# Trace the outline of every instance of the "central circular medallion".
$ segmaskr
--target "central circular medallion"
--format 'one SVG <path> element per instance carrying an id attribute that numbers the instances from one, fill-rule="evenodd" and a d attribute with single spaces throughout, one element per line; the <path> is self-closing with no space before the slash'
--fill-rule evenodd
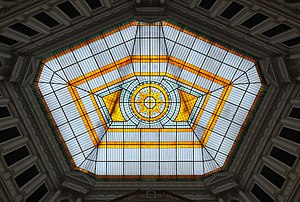
<path id="1" fill-rule="evenodd" d="M 156 102 L 155 98 L 149 96 L 149 98 L 148 96 L 145 100 L 145 106 L 149 109 L 151 109 L 156 106 Z"/>
<path id="2" fill-rule="evenodd" d="M 158 120 L 159 119 L 167 112 L 169 104 L 169 99 L 167 93 L 164 88 L 155 83 L 145 83 L 140 86 L 134 90 L 132 94 L 131 101 L 131 107 L 134 113 L 141 119 L 149 122 Z"/>

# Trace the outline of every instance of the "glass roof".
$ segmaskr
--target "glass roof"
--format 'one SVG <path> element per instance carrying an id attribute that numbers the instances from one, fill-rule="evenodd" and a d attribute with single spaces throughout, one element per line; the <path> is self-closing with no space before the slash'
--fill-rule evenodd
<path id="1" fill-rule="evenodd" d="M 253 115 L 264 88 L 255 60 L 229 46 L 188 27 L 170 20 L 153 23 L 147 23 L 130 20 L 109 29 L 65 47 L 41 58 L 42 64 L 35 82 L 38 97 L 55 133 L 61 142 L 73 169 L 89 173 L 100 179 L 200 179 L 214 172 L 226 170 L 234 155 L 235 147 L 246 130 Z"/>

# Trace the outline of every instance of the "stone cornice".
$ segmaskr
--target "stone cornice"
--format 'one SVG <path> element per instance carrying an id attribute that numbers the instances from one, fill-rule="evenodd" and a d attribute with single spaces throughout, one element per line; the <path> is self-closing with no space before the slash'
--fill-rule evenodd
<path id="1" fill-rule="evenodd" d="M 17 189 L 13 181 L 12 182 L 12 177 L 10 173 L 7 170 L 7 166 L 3 164 L 5 163 L 0 162 L 0 175 L 1 173 L 0 182 L 0 199 L 2 199 L 5 201 L 13 201 L 13 198 L 16 198 L 16 196 L 20 197 L 21 195 L 20 191 Z M 2 197 L 4 198 L 1 198 Z"/>
<path id="2" fill-rule="evenodd" d="M 205 180 L 205 184 L 210 190 L 214 195 L 220 195 L 225 193 L 237 187 L 239 185 L 235 182 L 234 177 L 234 175 L 230 173 L 226 172 L 222 172 L 224 173 L 216 173 L 207 179 Z"/>
<path id="3" fill-rule="evenodd" d="M 118 182 L 106 181 L 100 182 L 102 181 L 97 181 L 95 186 L 84 199 L 86 201 L 94 201 L 97 197 L 102 199 L 103 201 L 110 200 L 127 193 L 132 192 L 138 189 L 147 190 L 167 190 L 183 196 L 190 199 L 197 201 L 216 201 L 216 198 L 206 186 L 204 182 L 188 181 L 171 181 L 167 182 L 161 181 L 135 181 L 121 182 L 123 181 Z"/>
<path id="4" fill-rule="evenodd" d="M 42 34 L 32 39 L 28 39 L 27 44 L 21 43 L 13 47 L 16 52 L 37 55 L 42 52 L 43 53 L 48 52 L 57 48 L 68 42 L 77 40 L 85 36 L 103 29 L 103 27 L 99 27 L 99 25 L 106 27 L 120 21 L 131 17 L 135 14 L 135 7 L 133 2 L 127 1 L 122 1 L 113 2 L 112 7 L 102 8 L 102 12 L 93 14 L 87 16 L 83 16 L 75 21 L 67 22 L 68 26 L 66 25 L 61 26 L 52 30 L 47 30 L 48 34 Z M 284 47 L 278 44 L 263 40 L 258 36 L 244 32 L 231 24 L 225 25 L 226 24 L 216 18 L 207 16 L 197 7 L 190 8 L 189 4 L 174 0 L 175 1 L 167 1 L 165 5 L 167 9 L 163 12 L 166 15 L 184 23 L 194 21 L 191 26 L 195 26 L 201 31 L 232 44 L 237 47 L 245 50 L 261 58 L 268 56 L 286 53 L 287 49 Z M 280 15 L 277 14 L 271 5 L 277 5 L 271 2 L 254 0 L 240 0 L 244 4 L 254 11 L 257 9 L 257 4 L 261 5 L 260 8 L 269 13 L 276 13 L 276 15 L 272 15 L 275 21 L 282 22 L 287 21 L 291 23 L 295 26 L 295 30 L 299 32 L 299 19 L 294 17 L 295 15 L 287 12 L 287 10 L 279 12 Z M 19 13 L 18 21 L 28 21 L 32 12 L 35 13 L 37 9 L 42 9 L 47 8 L 47 11 L 54 11 L 54 5 L 61 1 L 57 0 L 51 1 L 41 1 L 37 4 L 31 6 L 28 12 Z M 0 22 L 5 22 L 9 24 L 15 21 L 14 13 L 9 16 L 9 20 L 1 19 Z M 117 16 L 116 19 L 112 18 L 108 19 L 108 16 Z M 184 12 L 186 20 L 182 20 L 182 15 Z M 21 41 L 21 35 L 18 35 Z"/>
<path id="5" fill-rule="evenodd" d="M 291 82 L 291 81 L 287 68 L 286 64 L 284 60 L 284 57 L 267 57 L 262 59 L 258 62 L 264 76 L 264 79 L 266 79 L 267 84 L 273 85 L 273 86 L 277 87 L 282 83 L 287 83 Z"/>
<path id="6" fill-rule="evenodd" d="M 294 83 L 288 84 L 283 84 L 277 88 L 270 85 L 267 92 L 254 120 L 244 139 L 242 144 L 239 149 L 238 154 L 235 158 L 229 170 L 235 174 L 235 177 L 240 186 L 241 189 L 245 189 L 246 184 L 248 183 L 252 175 L 252 172 L 257 163 L 261 158 L 261 154 L 267 142 L 272 134 L 272 130 L 275 126 L 286 103 L 294 87 Z"/>
<path id="7" fill-rule="evenodd" d="M 61 1 L 62 0 L 50 0 L 52 1 L 46 0 L 30 0 L 32 1 L 24 0 L 15 0 L 19 2 L 15 5 L 7 7 L 4 8 L 2 12 L 0 12 L 0 24 L 2 24 L 2 22 L 5 22 L 15 18 L 18 18 L 24 14 L 36 9 L 37 7 L 48 5 L 46 6 L 51 6 Z"/>
<path id="8" fill-rule="evenodd" d="M 296 199 L 299 199 L 300 195 L 300 189 L 299 191 L 300 181 L 300 161 L 299 161 L 292 167 L 295 169 L 291 169 L 289 173 L 288 174 L 285 186 L 280 191 L 278 194 L 277 198 L 281 201 L 285 201 L 285 199 L 290 199 L 287 201 L 296 201 Z"/>
<path id="9" fill-rule="evenodd" d="M 257 39 L 252 36 L 249 36 L 233 28 L 226 25 L 201 14 L 197 12 L 184 7 L 179 5 L 175 3 L 171 4 L 170 2 L 167 12 L 167 16 L 168 16 L 184 24 L 186 24 L 208 35 L 216 38 L 234 46 L 250 53 L 256 56 L 261 58 L 272 55 L 280 55 L 284 53 L 284 51 L 277 48 Z"/>
<path id="10" fill-rule="evenodd" d="M 53 136 L 49 127 L 46 122 L 45 118 L 40 109 L 30 87 L 31 86 L 21 87 L 15 84 L 9 84 L 7 86 L 13 99 L 22 121 L 29 133 L 30 137 L 36 148 L 43 163 L 45 168 L 49 174 L 49 176 L 52 181 L 54 186 L 58 186 L 59 182 L 63 179 L 63 174 L 69 169 L 64 158 Z"/>
<path id="11" fill-rule="evenodd" d="M 269 10 L 274 13 L 282 15 L 283 14 L 288 18 L 293 21 L 300 20 L 300 9 L 297 10 L 297 6 L 296 4 L 293 8 L 291 4 L 283 3 L 283 0 L 282 1 L 280 0 L 243 0 L 241 1 L 248 2 L 252 2 L 252 3 L 262 7 Z"/>
<path id="12" fill-rule="evenodd" d="M 93 188 L 95 184 L 95 180 L 94 180 L 88 176 L 84 173 L 80 172 L 70 172 L 65 175 L 65 179 L 66 178 L 61 185 L 62 187 L 67 188 L 80 194 L 86 194 Z"/>
<path id="13" fill-rule="evenodd" d="M 127 3 L 103 12 L 101 14 L 93 16 L 85 20 L 80 23 L 77 23 L 71 26 L 66 27 L 62 30 L 52 34 L 46 36 L 36 41 L 26 45 L 24 44 L 17 48 L 17 52 L 21 53 L 25 52 L 35 56 L 38 56 L 42 54 L 45 54 L 58 48 L 66 45 L 100 31 L 117 23 L 129 18 L 133 17 L 134 13 L 131 3 Z M 111 15 L 115 16 L 112 20 Z"/>
<path id="14" fill-rule="evenodd" d="M 164 190 L 144 190 L 138 189 L 138 190 L 128 193 L 122 196 L 109 201 L 110 202 L 115 202 L 138 201 L 142 200 L 161 201 L 165 201 L 184 202 L 193 202 L 193 200 L 186 198 L 174 193 Z"/>
<path id="15" fill-rule="evenodd" d="M 127 190 L 134 190 L 140 187 L 157 189 L 161 189 L 168 188 L 168 190 L 180 190 L 185 191 L 207 190 L 207 189 L 204 182 L 190 181 L 182 181 L 179 183 L 175 181 L 163 182 L 165 181 L 152 181 L 154 182 L 148 181 L 135 181 L 131 182 L 129 181 L 125 182 L 121 181 L 120 182 L 106 181 L 97 181 L 94 189 L 97 190 Z"/>

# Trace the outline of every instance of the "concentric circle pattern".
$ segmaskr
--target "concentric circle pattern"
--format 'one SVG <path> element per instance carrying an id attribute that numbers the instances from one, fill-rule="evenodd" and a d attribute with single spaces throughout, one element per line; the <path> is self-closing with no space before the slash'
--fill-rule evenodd
<path id="1" fill-rule="evenodd" d="M 170 123 L 170 119 L 175 120 L 179 112 L 180 106 L 180 100 L 177 89 L 165 79 L 163 78 L 159 81 L 154 81 L 156 80 L 149 81 L 148 78 L 141 78 L 140 82 L 139 80 L 134 80 L 128 83 L 128 87 L 123 87 L 127 90 L 121 90 L 120 105 L 120 109 L 123 113 L 124 119 L 131 123 L 140 128 L 160 128 L 169 123 Z"/>
<path id="2" fill-rule="evenodd" d="M 264 86 L 259 74 L 256 60 L 246 54 L 207 36 L 171 20 L 152 23 L 146 23 L 130 20 L 109 29 L 77 42 L 40 58 L 41 66 L 35 82 L 37 96 L 54 132 L 58 136 L 71 165 L 74 169 L 88 173 L 99 179 L 189 179 L 199 179 L 217 171 L 227 169 L 233 157 L 236 146 L 248 127 L 264 90 Z"/>
<path id="3" fill-rule="evenodd" d="M 131 107 L 134 113 L 142 120 L 149 122 L 153 122 L 158 120 L 163 117 L 167 111 L 169 106 L 169 100 L 167 92 L 159 85 L 154 83 L 147 83 L 140 86 L 133 92 L 131 100 Z"/>

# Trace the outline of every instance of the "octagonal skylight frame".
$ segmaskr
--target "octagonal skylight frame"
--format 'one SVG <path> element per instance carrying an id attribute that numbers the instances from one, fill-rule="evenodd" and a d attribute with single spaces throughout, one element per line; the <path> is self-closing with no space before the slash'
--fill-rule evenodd
<path id="1" fill-rule="evenodd" d="M 37 96 L 53 130 L 57 135 L 73 169 L 89 173 L 99 179 L 201 179 L 209 174 L 227 169 L 240 138 L 248 126 L 262 96 L 265 87 L 255 59 L 245 53 L 179 23 L 169 20 L 153 23 L 144 23 L 131 19 L 102 32 L 79 41 L 40 58 L 42 64 L 34 86 L 37 91 Z M 173 123 L 159 126 L 150 125 L 147 129 L 147 120 L 143 126 L 132 127 L 127 119 L 126 126 L 121 118 L 113 121 L 113 113 L 120 115 L 120 110 L 124 118 L 125 111 L 130 111 L 130 106 L 121 110 L 127 101 L 119 102 L 119 112 L 109 111 L 108 101 L 117 101 L 113 95 L 113 100 L 104 101 L 104 97 L 120 91 L 118 99 L 131 86 L 126 84 L 134 81 L 138 82 L 133 90 L 146 83 L 155 83 L 162 84 L 158 80 L 166 82 L 163 86 L 170 85 L 177 94 L 172 97 L 178 105 L 173 114 L 184 114 L 179 118 L 173 117 Z M 192 98 L 196 97 L 193 106 L 188 106 L 183 111 L 182 97 Z M 117 137 L 118 141 L 103 141 L 104 133 L 108 139 L 122 130 L 122 137 Z M 131 138 L 137 129 L 141 135 L 134 142 Z M 150 81 L 145 78 L 142 66 L 147 70 Z M 95 119 L 101 123 L 98 127 L 93 127 Z M 173 141 L 162 142 L 162 138 L 169 138 Z M 120 85 L 114 81 L 118 74 Z M 81 132 L 74 130 L 80 124 Z M 221 133 L 227 123 L 225 135 Z M 176 73 L 175 69 L 180 70 L 180 76 Z M 132 70 L 132 76 L 125 75 Z M 191 107 L 188 116 L 185 111 Z M 178 89 L 183 92 L 179 97 Z M 187 125 L 191 128 L 187 133 Z M 188 137 L 192 137 L 188 141 L 184 141 Z M 243 95 L 234 99 L 233 96 Z M 138 46 L 148 46 L 142 49 Z M 115 74 L 108 75 L 114 70 Z M 210 102 L 216 104 L 214 108 Z M 234 120 L 229 120 L 230 115 Z M 108 135 L 110 129 L 112 135 Z M 141 139 L 145 136 L 145 142 Z M 191 114 L 195 116 L 194 121 Z M 157 66 L 160 71 L 156 71 Z M 92 110 L 93 105 L 96 110 Z"/>

